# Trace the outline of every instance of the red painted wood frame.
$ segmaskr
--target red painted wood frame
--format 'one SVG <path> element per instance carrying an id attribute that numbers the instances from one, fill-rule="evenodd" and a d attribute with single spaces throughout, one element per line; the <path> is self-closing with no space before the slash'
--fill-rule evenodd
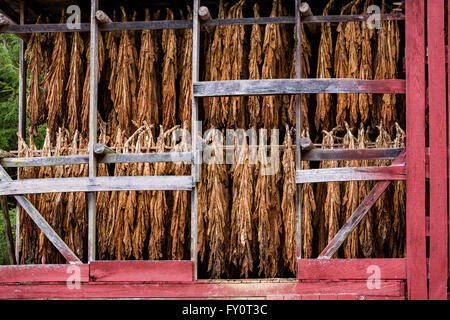
<path id="1" fill-rule="evenodd" d="M 425 222 L 426 173 L 425 166 L 426 148 L 425 139 L 425 99 L 426 95 L 425 58 L 425 11 L 424 0 L 406 0 L 405 4 L 406 76 L 407 86 L 406 101 L 406 128 L 407 144 L 406 153 L 407 157 L 406 206 L 407 259 L 407 287 L 409 299 L 427 299 L 427 276 Z"/>
<path id="2" fill-rule="evenodd" d="M 429 266 L 429 300 L 447 300 L 448 256 L 448 230 L 447 203 L 448 199 L 447 186 L 447 133 L 446 74 L 445 21 L 445 0 L 440 0 L 427 1 L 428 68 L 429 128 L 430 163 L 430 220 Z M 423 252 L 420 257 L 423 259 Z"/>

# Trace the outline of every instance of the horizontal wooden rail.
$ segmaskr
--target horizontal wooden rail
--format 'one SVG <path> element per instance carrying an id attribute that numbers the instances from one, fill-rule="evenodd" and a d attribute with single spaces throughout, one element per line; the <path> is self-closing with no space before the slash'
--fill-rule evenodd
<path id="1" fill-rule="evenodd" d="M 185 282 L 193 282 L 193 265 L 191 261 L 95 261 L 90 263 L 90 276 L 94 281 L 103 282 L 164 282 L 168 281 Z"/>
<path id="2" fill-rule="evenodd" d="M 192 153 L 188 152 L 170 152 L 166 153 L 154 153 L 132 154 L 107 154 L 98 158 L 99 163 L 113 164 L 111 163 L 137 163 L 170 162 L 192 162 Z M 51 166 L 89 164 L 89 155 L 74 155 L 72 156 L 35 157 L 31 158 L 8 158 L 0 159 L 0 165 L 9 168 Z"/>
<path id="3" fill-rule="evenodd" d="M 192 176 L 148 176 L 144 177 L 138 176 L 125 176 L 123 177 L 107 177 L 85 178 L 70 178 L 48 179 L 31 179 L 17 180 L 10 182 L 0 182 L 0 195 L 18 195 L 67 192 L 90 192 L 113 191 L 122 191 L 133 190 L 137 191 L 156 190 L 186 190 L 190 191 L 194 186 Z"/>
<path id="4" fill-rule="evenodd" d="M 193 28 L 192 20 L 159 20 L 157 21 L 114 22 L 108 23 L 104 23 L 98 26 L 100 31 L 143 30 L 174 29 L 188 29 Z M 36 24 L 14 25 L 0 26 L 0 33 L 24 34 L 35 33 L 60 32 L 90 32 L 90 23 L 81 23 L 79 29 L 71 29 L 65 24 Z M 295 16 L 285 16 L 283 17 L 270 17 L 252 18 L 230 19 L 215 19 L 200 23 L 205 27 L 231 25 L 277 24 L 295 24 Z M 333 23 L 355 21 L 366 21 L 371 15 L 331 15 L 329 16 L 318 16 L 304 17 L 301 22 L 307 24 L 324 23 L 329 22 Z M 380 20 L 404 20 L 404 14 L 380 14 Z"/>
<path id="5" fill-rule="evenodd" d="M 397 158 L 401 153 L 405 149 L 401 148 L 386 148 L 384 149 L 354 149 L 356 150 L 348 149 L 314 149 L 307 151 L 302 151 L 302 155 L 301 157 L 302 161 L 338 161 L 349 160 L 347 161 L 356 160 L 393 160 Z"/>
<path id="6" fill-rule="evenodd" d="M 349 181 L 361 181 L 406 180 L 406 166 L 399 166 L 377 167 L 352 167 L 340 168 L 322 169 L 298 170 L 296 174 L 296 180 L 297 184 L 304 183 L 342 182 Z"/>
<path id="7" fill-rule="evenodd" d="M 329 260 L 307 259 L 299 259 L 297 262 L 297 279 L 304 280 L 352 280 L 363 279 L 367 280 L 370 276 L 379 271 L 379 280 L 396 279 L 406 279 L 406 259 L 333 259 Z"/>
<path id="8" fill-rule="evenodd" d="M 291 95 L 313 93 L 381 93 L 402 94 L 406 93 L 406 84 L 405 80 L 371 80 L 349 79 L 335 78 L 337 79 L 283 79 L 261 80 L 242 80 L 212 81 L 196 82 L 193 86 L 193 92 L 194 96 L 199 97 L 236 96 L 267 95 Z"/>
<path id="9" fill-rule="evenodd" d="M 62 282 L 66 283 L 72 275 L 79 276 L 79 282 L 89 282 L 89 265 L 85 264 L 72 265 L 66 264 L 67 265 L 61 264 L 59 265 L 30 265 L 8 266 L 0 266 L 0 283 L 21 283 L 46 282 Z"/>

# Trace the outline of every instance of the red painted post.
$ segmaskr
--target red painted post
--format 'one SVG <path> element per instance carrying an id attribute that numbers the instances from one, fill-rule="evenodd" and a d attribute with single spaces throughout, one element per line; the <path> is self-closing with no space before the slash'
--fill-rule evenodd
<path id="1" fill-rule="evenodd" d="M 430 178 L 430 248 L 429 255 L 430 259 L 429 270 L 430 277 L 429 282 L 429 299 L 436 300 L 447 300 L 447 274 L 448 270 L 447 241 L 447 146 L 446 91 L 445 33 L 444 15 L 445 13 L 444 0 L 428 1 L 427 16 L 428 50 L 428 74 L 429 108 Z"/>
<path id="2" fill-rule="evenodd" d="M 407 178 L 406 182 L 407 190 L 406 219 L 407 235 L 407 287 L 409 299 L 427 299 L 427 276 L 426 253 L 425 218 L 425 100 L 425 16 L 424 0 L 407 0 L 405 6 L 406 69 L 407 91 L 406 121 L 407 143 Z"/>

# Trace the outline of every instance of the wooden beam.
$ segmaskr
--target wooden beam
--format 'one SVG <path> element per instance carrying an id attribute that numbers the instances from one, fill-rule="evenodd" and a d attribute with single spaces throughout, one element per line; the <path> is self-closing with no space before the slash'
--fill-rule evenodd
<path id="1" fill-rule="evenodd" d="M 197 280 L 198 272 L 197 250 L 198 234 L 198 183 L 201 177 L 201 155 L 199 150 L 198 152 L 198 135 L 202 129 L 199 125 L 198 118 L 198 99 L 192 94 L 191 126 L 192 146 L 193 163 L 191 171 L 192 179 L 194 185 L 191 194 L 191 230 L 190 234 L 191 248 L 190 257 L 193 264 L 193 280 Z M 192 24 L 193 28 L 192 37 L 192 83 L 199 81 L 200 73 L 200 50 L 201 46 L 200 31 L 200 20 L 199 16 L 200 0 L 193 0 L 193 17 Z"/>
<path id="2" fill-rule="evenodd" d="M 9 25 L 15 25 L 16 23 L 10 19 L 10 18 L 3 14 L 0 14 L 0 26 Z"/>
<path id="3" fill-rule="evenodd" d="M 370 267 L 375 266 L 379 268 L 380 274 L 380 280 L 387 280 L 391 279 L 406 280 L 406 259 L 332 259 L 328 260 L 308 259 L 301 259 L 297 261 L 298 266 L 297 270 L 297 279 L 304 280 L 367 280 L 373 270 L 371 271 Z"/>
<path id="4" fill-rule="evenodd" d="M 211 21 L 212 19 L 212 17 L 208 8 L 209 7 L 203 6 L 201 6 L 198 11 L 199 17 L 202 21 Z"/>
<path id="5" fill-rule="evenodd" d="M 109 23 L 113 23 L 112 19 L 103 11 L 102 10 L 98 10 L 95 15 L 96 18 L 99 23 L 104 24 Z"/>
<path id="6" fill-rule="evenodd" d="M 302 183 L 318 183 L 340 181 L 340 182 L 351 181 L 364 181 L 387 180 L 406 180 L 406 167 L 403 165 L 395 165 L 397 166 L 377 167 L 365 167 L 321 169 L 301 170 L 297 170 L 296 179 L 297 184 Z"/>
<path id="7" fill-rule="evenodd" d="M 24 140 L 26 136 L 26 106 L 27 84 L 27 71 L 25 57 L 25 53 L 26 49 L 24 39 L 20 40 L 19 55 L 19 87 L 18 98 L 19 102 L 18 119 L 18 133 Z M 20 210 L 18 205 L 16 209 L 16 261 L 20 261 L 20 254 L 19 245 L 21 240 L 20 237 L 21 231 L 20 220 Z M 22 25 L 25 23 L 25 2 L 21 0 L 20 5 L 19 23 Z M 18 143 L 18 150 L 22 149 L 21 148 L 21 141 L 19 138 Z M 18 168 L 17 175 L 18 179 L 20 179 L 20 171 Z"/>
<path id="8" fill-rule="evenodd" d="M 74 272 L 70 270 L 75 266 L 67 265 L 22 265 L 18 266 L 0 266 L 0 283 L 18 283 L 25 284 L 50 282 L 54 283 L 58 282 L 67 283 L 68 279 Z M 80 282 L 89 282 L 89 264 L 80 264 L 75 267 L 80 268 L 76 272 L 78 272 Z"/>
<path id="9" fill-rule="evenodd" d="M 161 20 L 159 21 L 146 21 L 124 22 L 117 22 L 105 23 L 99 26 L 99 31 L 118 31 L 127 30 L 131 31 L 148 30 L 175 29 L 187 29 L 193 26 L 191 20 Z M 230 25 L 276 24 L 295 24 L 295 17 L 263 17 L 259 18 L 225 19 L 215 19 L 203 22 L 201 27 L 221 26 Z M 17 25 L 11 25 L 0 27 L 0 33 L 7 33 L 20 34 L 39 33 L 66 32 L 74 32 L 74 30 L 68 28 L 66 24 L 28 24 L 23 26 Z M 365 15 L 347 16 L 331 15 L 329 16 L 320 16 L 306 17 L 302 19 L 302 23 L 312 24 L 332 22 L 366 21 L 369 16 Z M 381 14 L 381 20 L 404 20 L 404 15 L 400 14 Z M 81 27 L 75 32 L 90 32 L 90 23 L 81 23 Z"/>
<path id="10" fill-rule="evenodd" d="M 113 163 L 144 163 L 167 162 L 187 162 L 191 163 L 193 160 L 193 156 L 191 152 L 170 152 L 168 153 L 155 153 L 133 154 L 108 153 L 98 159 L 98 163 L 112 164 Z M 45 157 L 23 158 L 8 158 L 0 159 L 0 165 L 6 168 L 36 167 L 49 166 L 72 165 L 89 164 L 89 155 L 74 155 L 72 156 L 57 156 Z M 115 151 L 108 148 L 110 153 Z"/>
<path id="11" fill-rule="evenodd" d="M 19 14 L 9 6 L 6 1 L 2 0 L 0 0 L 0 8 L 5 14 L 7 16 L 16 24 L 20 23 L 20 14 Z"/>
<path id="12" fill-rule="evenodd" d="M 0 198 L 2 208 L 4 224 L 5 228 L 5 236 L 7 244 L 10 262 L 10 264 L 14 265 L 17 264 L 15 254 L 14 243 L 11 226 L 7 199 L 6 195 Z"/>
<path id="13" fill-rule="evenodd" d="M 378 182 L 343 226 L 329 243 L 326 248 L 322 251 L 318 258 L 319 259 L 330 259 L 337 251 L 349 235 L 364 217 L 387 188 L 391 183 L 391 181 L 381 181 L 383 182 Z M 394 161 L 393 165 L 397 165 L 405 162 L 406 151 L 400 155 L 398 159 Z"/>
<path id="14" fill-rule="evenodd" d="M 90 37 L 90 95 L 89 118 L 89 179 L 95 179 L 97 175 L 97 161 L 94 148 L 97 143 L 97 126 L 98 84 L 99 62 L 99 30 L 96 15 L 99 5 L 99 0 L 91 0 L 91 14 Z M 96 260 L 96 201 L 97 197 L 95 192 L 88 192 L 88 252 L 89 262 Z"/>
<path id="15" fill-rule="evenodd" d="M 301 14 L 302 20 L 313 16 L 312 10 L 307 2 L 302 2 L 299 8 Z M 312 34 L 316 34 L 318 30 L 318 24 L 308 23 L 306 25 L 308 29 Z"/>
<path id="16" fill-rule="evenodd" d="M 92 278 L 97 282 L 193 282 L 193 265 L 191 261 L 95 261 L 90 263 L 90 277 Z"/>
<path id="17" fill-rule="evenodd" d="M 427 4 L 428 55 L 428 87 L 429 109 L 430 182 L 430 243 L 429 252 L 430 260 L 429 271 L 430 275 L 429 286 L 429 300 L 447 300 L 448 260 L 448 248 L 447 187 L 447 120 L 445 116 L 447 112 L 446 103 L 446 72 L 445 49 L 445 15 L 444 0 L 436 0 Z"/>
<path id="18" fill-rule="evenodd" d="M 70 249 L 59 236 L 52 228 L 33 205 L 26 197 L 16 195 L 15 198 L 19 204 L 27 212 L 31 219 L 35 222 L 38 227 L 44 234 L 48 239 L 56 248 L 66 259 L 70 263 L 82 263 L 79 259 Z M 2 186 L 5 182 L 7 184 L 13 181 L 4 169 L 4 168 L 0 166 L 0 180 L 5 181 L 0 183 Z M 21 180 L 16 183 L 23 183 L 28 180 Z"/>
<path id="19" fill-rule="evenodd" d="M 315 149 L 315 147 L 311 140 L 307 138 L 299 138 L 299 142 L 300 148 L 302 151 L 309 151 Z"/>
<path id="20" fill-rule="evenodd" d="M 114 150 L 108 147 L 103 144 L 99 143 L 96 143 L 94 146 L 94 152 L 96 156 L 104 156 L 110 154 L 114 154 L 115 152 Z"/>
<path id="21" fill-rule="evenodd" d="M 194 186 L 191 176 L 126 176 L 122 177 L 107 177 L 85 178 L 70 178 L 28 179 L 24 180 L 0 182 L 0 195 L 17 195 L 73 192 L 89 192 L 112 191 L 125 191 L 129 190 L 134 191 L 163 190 L 184 190 L 191 191 Z"/>
<path id="22" fill-rule="evenodd" d="M 406 201 L 407 255 L 407 282 L 408 298 L 412 300 L 424 300 L 428 299 L 427 290 L 426 239 L 425 233 L 426 189 L 425 150 L 426 144 L 425 137 L 426 89 L 425 52 L 425 9 L 424 0 L 411 0 L 405 2 L 405 29 L 407 94 L 406 99 L 406 134 L 408 138 L 407 147 L 407 173 L 406 188 L 407 192 Z"/>
<path id="23" fill-rule="evenodd" d="M 296 172 L 301 170 L 302 153 L 302 149 L 313 149 L 314 145 L 310 139 L 301 139 L 302 123 L 302 113 L 301 111 L 302 95 L 295 95 L 296 111 L 296 147 L 295 151 L 296 163 Z M 300 12 L 301 0 L 295 0 L 296 33 L 295 35 L 296 39 L 295 43 L 296 45 L 295 57 L 296 65 L 295 64 L 296 71 L 296 79 L 302 79 L 302 37 L 301 26 L 302 18 Z M 302 257 L 302 218 L 302 208 L 301 199 L 302 185 L 297 183 L 296 188 L 295 202 L 296 214 L 295 218 L 296 234 L 296 258 L 299 259 Z"/>
<path id="24" fill-rule="evenodd" d="M 378 290 L 368 289 L 367 280 L 325 281 L 312 281 L 306 282 L 277 280 L 280 282 L 266 281 L 248 281 L 242 280 L 237 282 L 222 281 L 218 283 L 210 281 L 202 281 L 187 283 L 164 283 L 159 282 L 141 283 L 125 283 L 97 282 L 81 283 L 80 290 L 70 290 L 65 283 L 49 283 L 45 285 L 21 284 L 10 284 L 0 288 L 0 299 L 122 299 L 134 299 L 154 298 L 165 299 L 226 299 L 247 297 L 252 298 L 264 298 L 274 296 L 315 295 L 345 295 L 372 296 L 377 297 L 381 296 L 394 298 L 404 296 L 403 280 L 380 280 L 380 286 Z"/>
<path id="25" fill-rule="evenodd" d="M 193 87 L 195 97 L 241 96 L 256 95 L 293 95 L 311 93 L 391 93 L 404 94 L 406 91 L 406 84 L 405 80 L 370 80 L 348 79 L 274 79 L 270 80 L 240 80 L 218 81 L 210 81 L 194 82 Z"/>
<path id="26" fill-rule="evenodd" d="M 316 149 L 302 152 L 302 161 L 337 161 L 368 160 L 393 160 L 397 158 L 404 150 L 403 148 L 388 148 L 384 149 Z"/>

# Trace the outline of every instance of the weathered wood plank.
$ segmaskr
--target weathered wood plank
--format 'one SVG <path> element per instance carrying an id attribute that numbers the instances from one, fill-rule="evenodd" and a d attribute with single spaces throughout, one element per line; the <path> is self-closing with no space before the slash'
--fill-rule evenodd
<path id="1" fill-rule="evenodd" d="M 94 179 L 97 175 L 97 161 L 95 151 L 95 146 L 97 143 L 97 130 L 98 94 L 98 84 L 99 62 L 99 25 L 96 16 L 99 6 L 99 0 L 91 0 L 91 13 L 90 36 L 90 94 L 89 117 L 89 178 Z M 96 261 L 96 202 L 97 196 L 95 192 L 88 192 L 88 253 L 89 261 Z"/>
<path id="2" fill-rule="evenodd" d="M 302 118 L 301 106 L 302 96 L 300 95 L 295 96 L 296 110 L 296 138 L 295 161 L 296 171 L 301 170 L 302 150 L 310 150 L 315 147 L 310 139 L 301 139 L 302 123 L 303 119 Z M 302 19 L 300 9 L 301 1 L 297 0 L 295 2 L 295 10 L 296 24 L 295 28 L 296 32 L 295 36 L 296 38 L 296 50 L 295 54 L 296 68 L 296 79 L 302 79 L 302 38 L 301 25 Z M 302 189 L 302 185 L 297 183 L 296 188 L 295 202 L 296 214 L 295 218 L 296 236 L 296 256 L 298 260 L 302 257 L 302 217 L 301 195 Z"/>
<path id="3" fill-rule="evenodd" d="M 13 195 L 72 192 L 89 192 L 134 190 L 138 191 L 155 190 L 186 190 L 191 191 L 194 185 L 191 176 L 151 176 L 137 177 L 132 176 L 128 177 L 107 177 L 85 178 L 68 178 L 46 179 L 29 179 L 25 180 L 0 182 L 0 195 Z"/>
<path id="4" fill-rule="evenodd" d="M 78 278 L 80 282 L 89 282 L 89 265 L 85 264 L 75 265 L 31 265 L 9 266 L 0 266 L 0 283 L 18 283 L 47 282 L 67 282 L 72 275 Z M 80 269 L 74 269 L 74 267 L 78 268 Z"/>
<path id="5" fill-rule="evenodd" d="M 430 259 L 429 271 L 430 275 L 429 286 L 429 299 L 436 300 L 447 300 L 448 258 L 448 248 L 447 187 L 447 120 L 445 116 L 447 111 L 446 104 L 446 72 L 445 49 L 445 26 L 444 22 L 445 16 L 444 0 L 437 0 L 427 3 L 428 57 L 429 136 L 430 156 L 430 249 L 429 253 Z"/>
<path id="6" fill-rule="evenodd" d="M 163 282 L 167 281 L 186 282 L 193 282 L 193 266 L 191 261 L 95 261 L 90 263 L 90 277 L 99 282 Z"/>
<path id="7" fill-rule="evenodd" d="M 366 280 L 374 273 L 369 267 L 375 266 L 379 268 L 380 272 L 380 279 L 384 280 L 393 279 L 406 279 L 406 259 L 332 259 L 328 260 L 308 259 L 299 259 L 297 262 L 297 279 L 304 280 L 355 280 L 357 279 Z"/>
<path id="8" fill-rule="evenodd" d="M 393 93 L 402 94 L 406 92 L 406 84 L 405 80 L 371 80 L 349 79 L 281 79 L 259 80 L 239 80 L 194 82 L 193 86 L 194 96 L 199 97 L 238 96 L 263 95 L 289 95 L 313 93 Z"/>
<path id="9" fill-rule="evenodd" d="M 108 154 L 98 159 L 98 163 L 143 163 L 150 162 L 148 163 L 159 162 L 192 162 L 193 156 L 191 152 L 172 152 L 170 153 L 156 153 L 134 154 L 120 154 L 118 153 Z M 32 158 L 10 158 L 0 159 L 0 165 L 6 168 L 33 167 L 46 166 L 74 165 L 85 164 L 89 164 L 89 155 L 75 155 L 73 156 L 36 157 Z"/>
<path id="10" fill-rule="evenodd" d="M 94 154 L 97 156 L 104 156 L 108 154 L 114 154 L 115 152 L 114 150 L 108 147 L 103 144 L 99 143 L 96 143 L 94 146 Z"/>
<path id="11" fill-rule="evenodd" d="M 192 20 L 173 20 L 169 21 L 161 20 L 159 21 L 146 21 L 124 22 L 117 22 L 105 23 L 98 27 L 100 31 L 143 30 L 174 29 L 184 29 L 193 28 Z M 203 22 L 202 27 L 220 26 L 229 25 L 242 25 L 265 24 L 295 24 L 295 16 L 286 16 L 284 17 L 269 17 L 253 18 L 231 19 L 215 19 Z M 66 24 L 28 24 L 23 26 L 17 25 L 0 26 L 0 33 L 26 34 L 29 33 L 66 32 L 74 32 L 74 30 L 68 28 Z M 366 21 L 370 15 L 331 15 L 329 16 L 316 16 L 306 17 L 302 19 L 302 23 L 311 24 L 333 22 Z M 380 20 L 404 20 L 404 15 L 400 14 L 380 14 Z M 90 23 L 81 23 L 80 29 L 76 30 L 78 32 L 90 32 Z"/>
<path id="12" fill-rule="evenodd" d="M 82 263 L 78 258 L 63 241 L 59 236 L 51 227 L 27 198 L 23 196 L 14 196 L 19 205 L 27 212 L 31 219 L 35 222 L 38 227 L 45 235 L 48 239 L 65 258 L 71 263 Z M 8 182 L 1 182 L 4 183 L 10 183 L 12 180 L 3 167 L 0 166 L 0 179 Z M 24 182 L 26 180 L 21 180 L 17 182 L 20 183 Z"/>
<path id="13" fill-rule="evenodd" d="M 372 290 L 367 287 L 367 281 L 319 281 L 302 283 L 298 282 L 284 282 L 274 283 L 270 282 L 252 283 L 225 283 L 219 284 L 204 282 L 182 283 L 142 283 L 138 284 L 122 283 L 81 283 L 80 290 L 69 290 L 65 284 L 31 285 L 9 285 L 0 289 L 0 299 L 33 299 L 98 298 L 183 298 L 187 297 L 208 298 L 264 297 L 273 296 L 332 294 L 348 294 L 368 296 L 374 295 L 379 296 L 399 297 L 403 295 L 402 280 L 380 280 L 380 289 Z"/>
<path id="14" fill-rule="evenodd" d="M 363 181 L 386 180 L 406 180 L 406 166 L 395 165 L 394 166 L 382 167 L 364 167 L 321 169 L 301 170 L 297 170 L 296 179 L 297 184 L 302 183 L 317 183 L 337 181 Z"/>
<path id="15" fill-rule="evenodd" d="M 97 162 L 102 163 L 140 163 L 151 162 L 149 163 L 158 162 L 187 162 L 192 163 L 193 159 L 193 154 L 190 152 L 172 152 L 168 153 L 164 153 L 132 154 L 110 154 L 106 155 Z"/>
<path id="16" fill-rule="evenodd" d="M 366 197 L 347 221 L 321 253 L 317 259 L 329 259 L 333 256 L 349 235 L 364 217 L 370 209 L 375 203 L 391 183 L 391 181 L 383 181 L 376 184 Z M 393 165 L 396 165 L 405 161 L 406 152 L 404 152 L 394 161 Z"/>
<path id="17" fill-rule="evenodd" d="M 193 163 L 191 171 L 192 179 L 194 185 L 191 194 L 191 214 L 190 251 L 190 257 L 193 264 L 193 280 L 197 279 L 198 264 L 197 257 L 198 227 L 198 182 L 200 181 L 201 173 L 201 156 L 199 151 L 198 153 L 198 134 L 201 133 L 202 128 L 199 128 L 198 115 L 198 99 L 192 94 L 191 126 L 192 146 Z M 199 14 L 200 0 L 193 0 L 193 20 L 192 45 L 193 49 L 192 56 L 192 83 L 199 81 L 200 73 L 200 50 L 201 46 L 200 35 L 200 27 Z"/>
<path id="18" fill-rule="evenodd" d="M 73 156 L 65 156 L 45 157 L 23 158 L 6 158 L 0 160 L 0 165 L 6 168 L 34 167 L 47 166 L 73 165 L 85 164 L 89 163 L 89 155 L 75 155 Z"/>
<path id="19" fill-rule="evenodd" d="M 387 148 L 385 149 L 357 149 L 353 150 L 349 149 L 315 149 L 308 151 L 302 152 L 302 161 L 338 161 L 365 160 L 393 160 L 397 158 L 405 149 L 399 148 Z"/>
<path id="20" fill-rule="evenodd" d="M 22 138 L 26 138 L 26 106 L 27 84 L 27 74 L 25 56 L 25 50 L 26 50 L 23 38 L 20 42 L 19 65 L 19 101 L 18 124 L 18 133 Z M 20 221 L 20 214 L 19 205 L 16 208 L 16 246 L 15 251 L 16 257 L 16 261 L 20 261 L 20 252 L 19 247 L 21 230 Z M 20 25 L 23 25 L 25 22 L 25 4 L 22 0 L 20 4 L 19 21 Z M 18 150 L 20 150 L 20 146 L 21 142 L 19 138 L 18 143 Z M 17 173 L 18 180 L 20 178 L 20 173 L 18 168 Z"/>
<path id="21" fill-rule="evenodd" d="M 407 195 L 406 199 L 407 257 L 407 282 L 408 298 L 412 300 L 424 300 L 428 299 L 427 288 L 426 244 L 425 227 L 425 200 L 426 189 L 425 182 L 426 178 L 425 167 L 425 149 L 426 145 L 425 136 L 426 90 L 425 51 L 425 11 L 424 0 L 411 0 L 405 2 L 406 75 L 407 84 L 406 109 L 406 134 L 408 138 L 407 145 L 407 176 L 406 185 Z"/>

